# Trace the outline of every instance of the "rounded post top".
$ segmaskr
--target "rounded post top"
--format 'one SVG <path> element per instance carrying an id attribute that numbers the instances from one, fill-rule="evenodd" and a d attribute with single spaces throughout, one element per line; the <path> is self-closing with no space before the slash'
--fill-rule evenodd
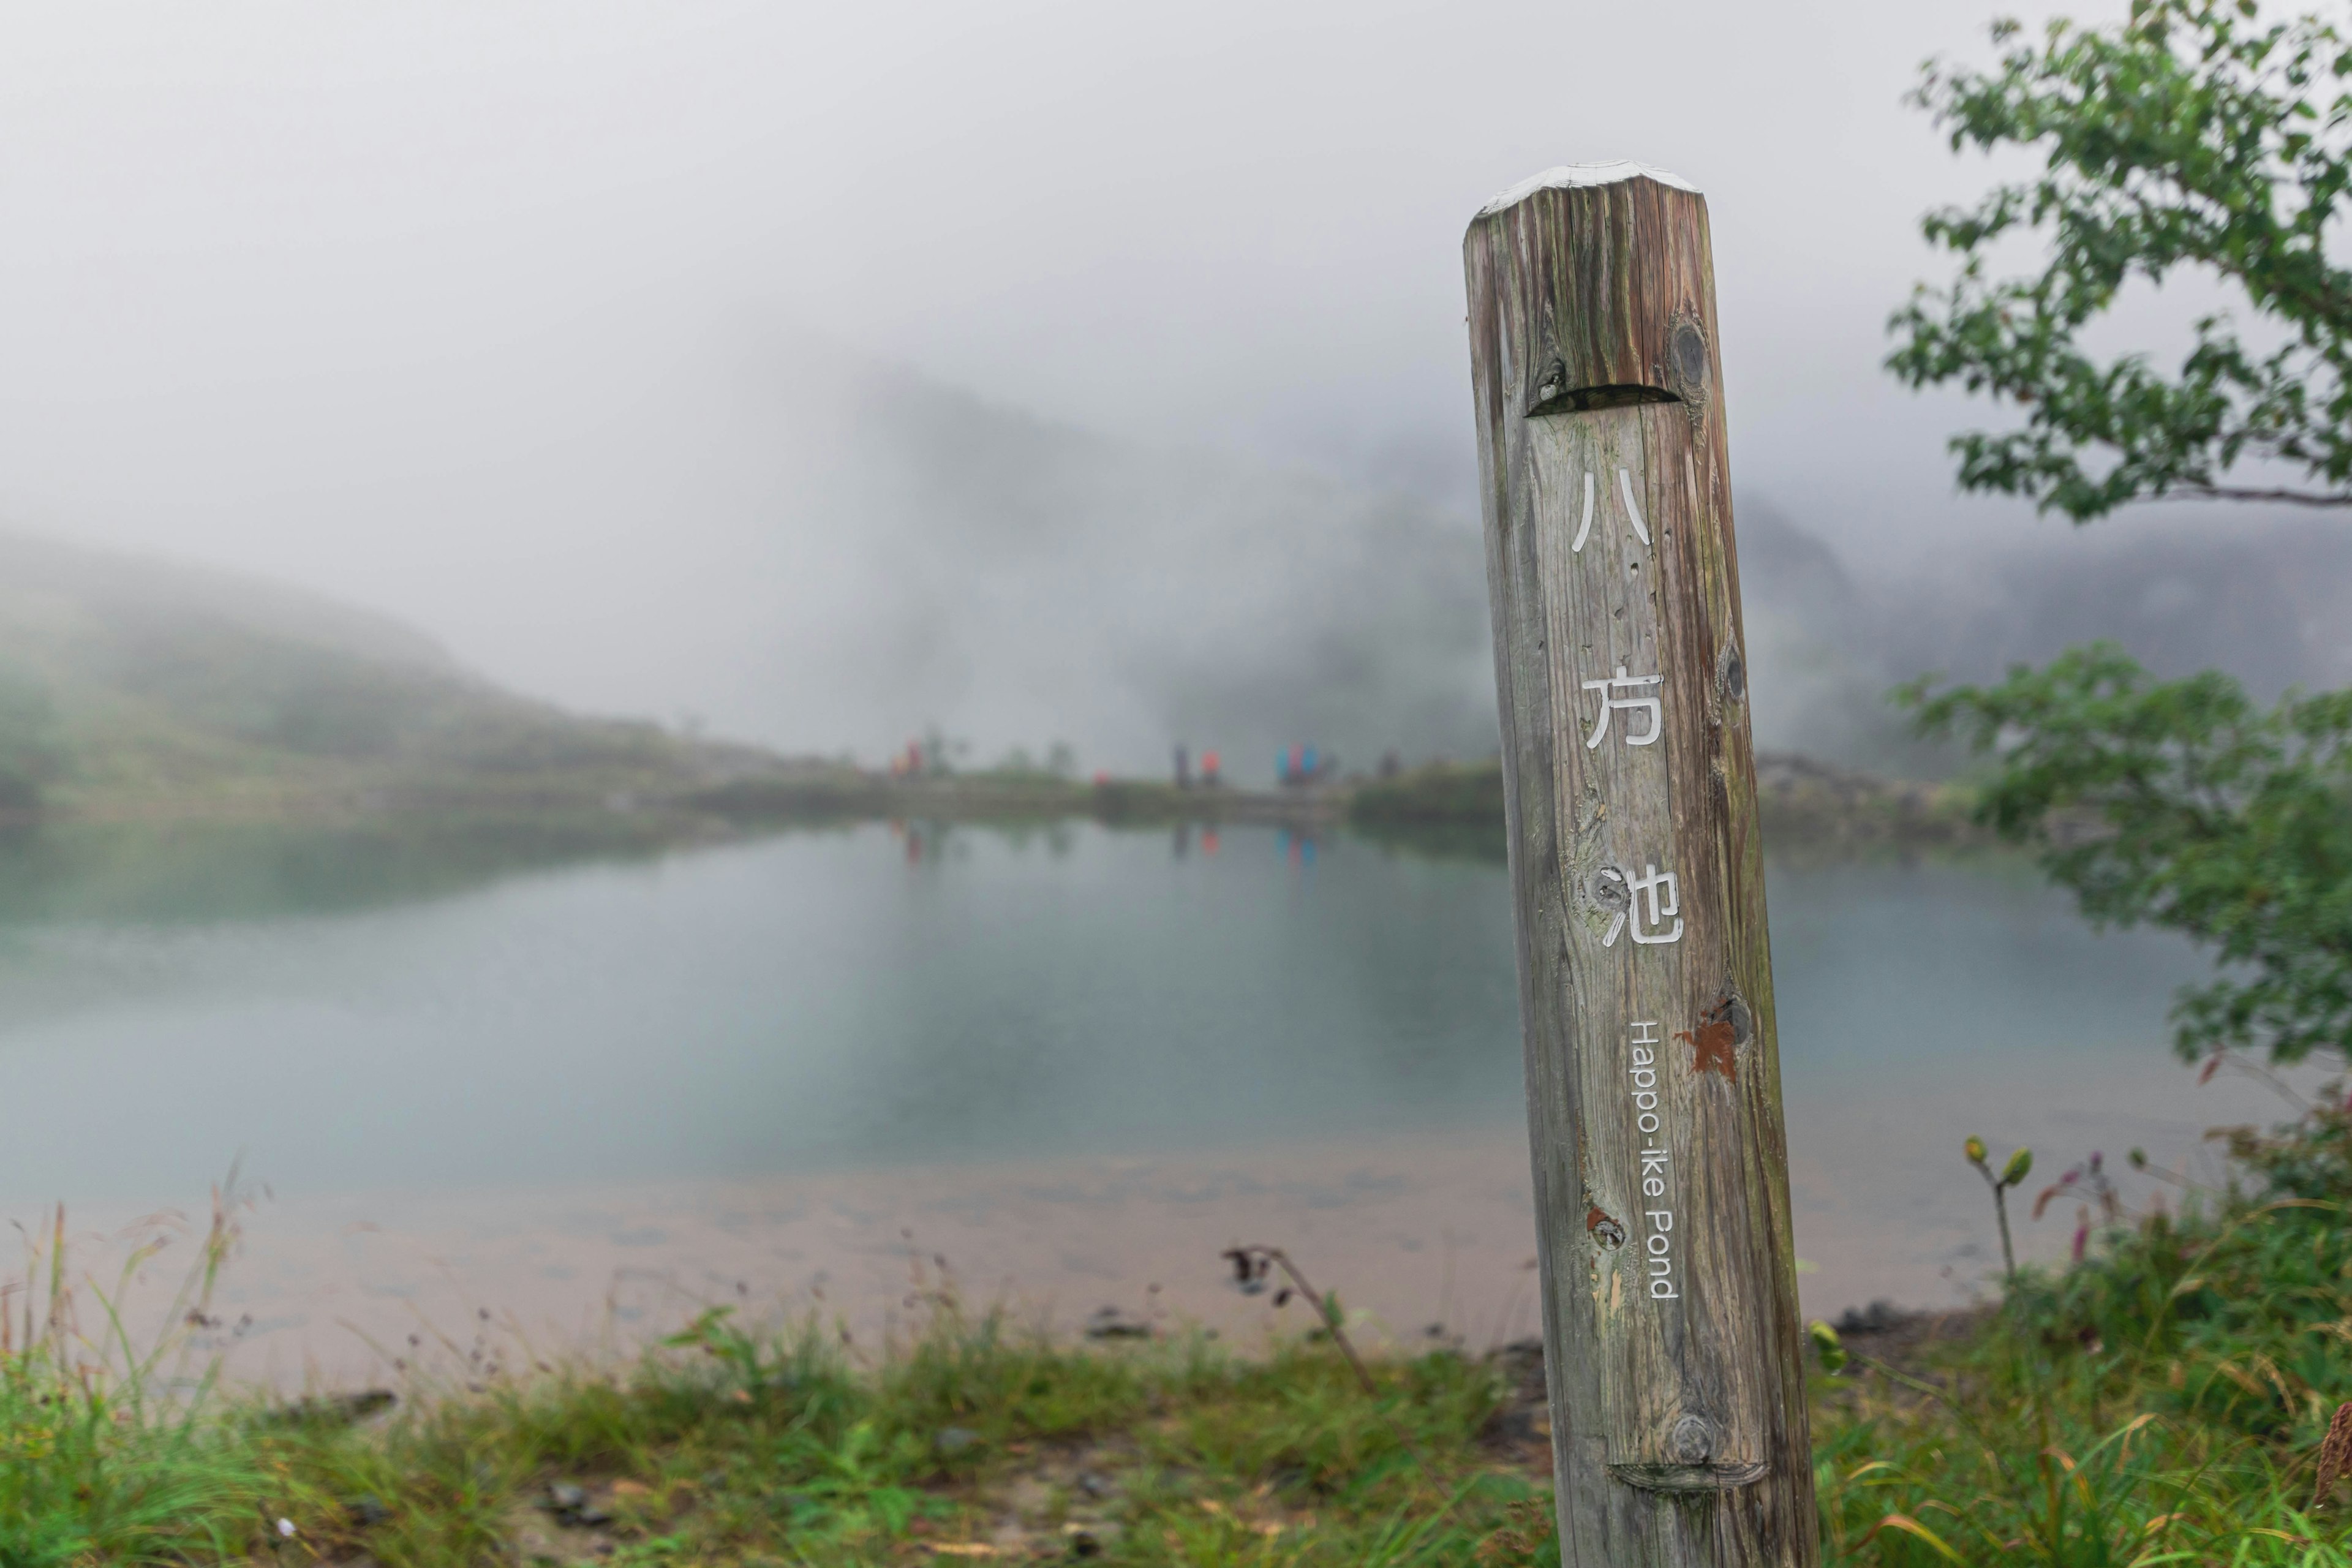
<path id="1" fill-rule="evenodd" d="M 1714 301 L 1706 203 L 1696 186 L 1672 174 L 1623 161 L 1552 168 L 1502 193 L 1469 224 L 1463 243 L 1474 342 L 1486 343 L 1486 367 L 1496 374 L 1494 406 L 1523 416 L 1597 410 L 1641 402 L 1680 402 L 1695 419 L 1715 412 Z"/>
<path id="2" fill-rule="evenodd" d="M 1643 178 L 1690 194 L 1701 194 L 1695 184 L 1672 173 L 1633 162 L 1617 161 L 1559 165 L 1525 179 L 1495 196 L 1475 215 L 1481 218 L 1495 216 L 1541 190 L 1586 188 Z"/>

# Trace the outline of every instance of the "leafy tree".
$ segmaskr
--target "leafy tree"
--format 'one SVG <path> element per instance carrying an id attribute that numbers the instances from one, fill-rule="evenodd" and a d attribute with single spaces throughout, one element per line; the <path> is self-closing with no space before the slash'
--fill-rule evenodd
<path id="1" fill-rule="evenodd" d="M 2227 966 L 2216 980 L 2184 991 L 2175 1010 L 2176 1041 L 2186 1056 L 2220 1047 L 2263 1048 L 2287 1061 L 2352 1040 L 2352 691 L 2294 697 L 2265 711 L 2232 679 L 2210 670 L 2179 681 L 2156 682 L 2116 647 L 2102 644 L 2069 651 L 2042 669 L 2019 668 L 1993 688 L 1961 687 L 1933 695 L 1910 689 L 1931 731 L 1958 731 L 1981 750 L 1999 751 L 2000 768 L 1982 796 L 1979 814 L 2006 837 L 2039 843 L 2043 865 L 2096 922 L 2168 926 L 2211 947 Z"/>
<path id="2" fill-rule="evenodd" d="M 2040 153 L 2041 173 L 1922 222 L 1927 237 L 1960 258 L 1949 287 L 1920 289 L 1893 318 L 1890 370 L 1915 387 L 1957 383 L 2016 412 L 2009 428 L 1965 432 L 1951 442 L 1963 489 L 2020 495 L 2084 523 L 2135 501 L 2183 497 L 2305 506 L 2352 506 L 2352 274 L 2327 253 L 2352 182 L 2352 49 L 2322 17 L 2263 22 L 2252 3 L 2140 0 L 2122 25 L 2094 29 L 2058 20 L 2034 43 L 2012 22 L 1993 28 L 2000 60 L 1990 71 L 1932 62 L 1916 95 L 1955 147 Z M 2294 694 L 2265 710 L 2220 671 L 2159 683 L 2116 647 L 2100 644 L 1985 687 L 1908 688 L 1926 731 L 1958 735 L 1995 760 L 1980 816 L 2011 839 L 2037 846 L 2043 865 L 2095 922 L 2171 928 L 2210 948 L 2224 965 L 2213 981 L 2184 989 L 2173 1015 L 2183 1054 L 2254 1047 L 2285 1061 L 2352 1044 L 2352 693 Z M 2250 344 L 2227 310 L 2200 318 L 2177 366 L 2133 351 L 2102 358 L 2084 344 L 2133 279 L 2158 282 L 2201 274 L 2252 315 L 2258 341 Z M 2039 271 L 1995 278 L 1990 258 L 2030 240 L 2041 246 Z"/>
<path id="3" fill-rule="evenodd" d="M 2352 273 L 2327 255 L 2352 180 L 2352 47 L 2318 17 L 2260 26 L 2252 0 L 2138 0 L 2124 26 L 2101 31 L 2053 21 L 2039 45 L 2023 43 L 2017 23 L 1996 24 L 1993 37 L 2009 48 L 1993 72 L 1931 63 L 1914 98 L 1948 133 L 1954 150 L 2018 148 L 2044 153 L 2037 177 L 1999 185 L 1974 206 L 1933 212 L 1922 223 L 1927 239 L 1962 258 L 1948 289 L 1920 288 L 1892 325 L 1905 340 L 1888 367 L 1913 387 L 1955 383 L 2013 406 L 2023 417 L 2018 428 L 1963 433 L 1952 442 L 1964 488 L 2025 496 L 2083 522 L 2136 500 L 2179 497 L 2352 507 Z M 2191 345 L 2169 371 L 2140 351 L 2100 358 L 2083 341 L 2135 278 L 2158 285 L 2183 274 L 2207 277 L 2264 324 L 2259 343 L 2245 342 L 2227 310 L 2197 320 Z M 1997 279 L 1987 268 L 1994 247 L 2030 235 L 2044 241 L 2040 271 Z"/>

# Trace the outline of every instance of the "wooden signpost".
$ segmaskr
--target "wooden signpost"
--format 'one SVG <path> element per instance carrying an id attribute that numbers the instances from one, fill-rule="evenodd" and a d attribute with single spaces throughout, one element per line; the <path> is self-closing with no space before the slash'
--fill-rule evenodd
<path id="1" fill-rule="evenodd" d="M 1569 1568 L 1819 1562 L 1711 260 L 1705 199 L 1675 175 L 1618 163 L 1555 169 L 1506 193 L 1476 216 L 1465 238 L 1470 331 L 1517 939 L 1562 1560 Z"/>

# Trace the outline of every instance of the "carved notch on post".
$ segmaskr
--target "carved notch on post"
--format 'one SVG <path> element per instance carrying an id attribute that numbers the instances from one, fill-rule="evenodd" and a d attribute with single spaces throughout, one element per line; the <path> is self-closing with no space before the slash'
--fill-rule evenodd
<path id="1" fill-rule="evenodd" d="M 1565 363 L 1556 358 L 1545 368 L 1544 373 L 1527 395 L 1527 418 L 1567 413 L 1681 401 L 1678 394 L 1664 387 L 1639 384 L 1572 387 Z"/>

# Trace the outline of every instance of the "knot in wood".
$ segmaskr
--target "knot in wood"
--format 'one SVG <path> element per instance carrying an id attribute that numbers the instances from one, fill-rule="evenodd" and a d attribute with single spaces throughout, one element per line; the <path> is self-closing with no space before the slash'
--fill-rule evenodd
<path id="1" fill-rule="evenodd" d="M 1685 1414 L 1674 1423 L 1668 1436 L 1668 1450 L 1673 1458 L 1679 1463 L 1696 1465 L 1705 1463 L 1713 1453 L 1714 1436 L 1711 1426 L 1704 1417 L 1696 1414 Z"/>
<path id="2" fill-rule="evenodd" d="M 1735 989 L 1727 986 L 1714 1010 L 1731 1027 L 1732 1042 L 1736 1047 L 1746 1047 L 1754 1037 L 1753 1016 L 1745 1000 Z"/>
<path id="3" fill-rule="evenodd" d="M 1526 404 L 1530 412 L 1546 409 L 1560 401 L 1570 390 L 1566 366 L 1560 359 L 1554 357 L 1544 368 L 1528 395 Z"/>
<path id="4" fill-rule="evenodd" d="M 1705 329 L 1696 316 L 1677 310 L 1669 326 L 1664 379 L 1695 426 L 1703 422 L 1706 411 L 1711 376 L 1711 354 Z"/>

